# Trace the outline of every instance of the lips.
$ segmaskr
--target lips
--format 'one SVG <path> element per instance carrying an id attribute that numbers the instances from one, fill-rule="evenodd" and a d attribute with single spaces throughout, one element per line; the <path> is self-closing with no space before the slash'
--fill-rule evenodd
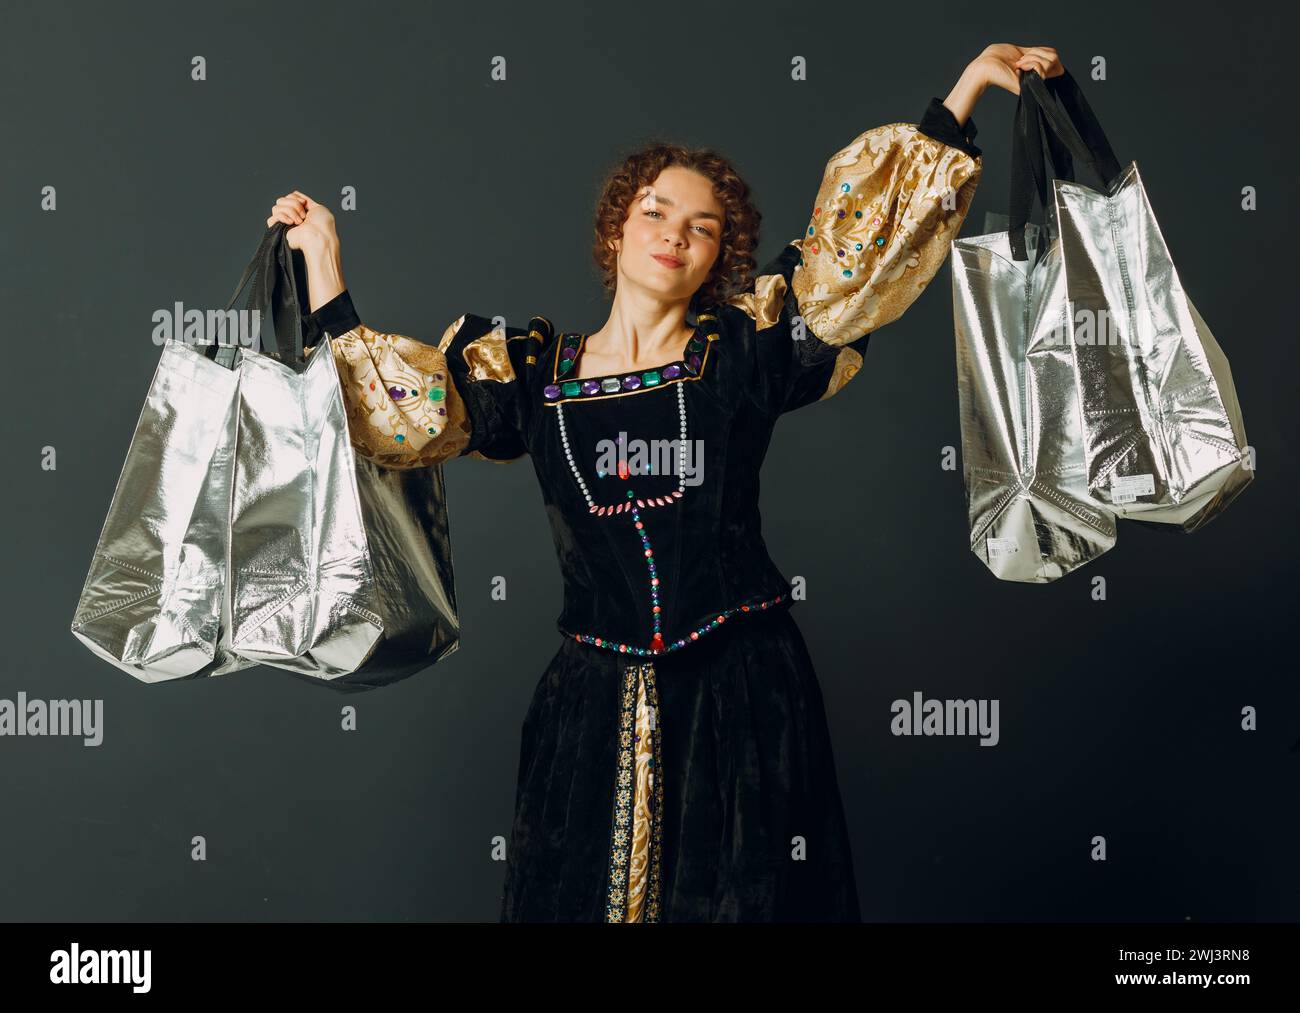
<path id="1" fill-rule="evenodd" d="M 672 268 L 676 268 L 684 266 L 682 261 L 670 256 L 662 255 L 652 255 L 655 260 L 667 267 Z"/>

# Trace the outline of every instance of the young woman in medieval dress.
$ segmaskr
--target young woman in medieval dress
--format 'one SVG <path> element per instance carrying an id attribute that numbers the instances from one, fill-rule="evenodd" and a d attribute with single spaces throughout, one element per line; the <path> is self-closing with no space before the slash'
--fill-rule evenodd
<path id="1" fill-rule="evenodd" d="M 467 312 L 431 344 L 362 324 L 344 285 L 333 215 L 298 190 L 277 200 L 267 224 L 287 222 L 289 245 L 303 254 L 308 275 L 307 345 L 330 334 L 357 452 L 385 468 L 427 467 L 462 455 L 502 461 L 529 455 L 541 486 L 563 575 L 562 643 L 539 681 L 524 724 L 501 918 L 507 921 L 779 921 L 860 920 L 855 875 L 820 688 L 790 605 L 790 585 L 768 556 L 759 530 L 759 472 L 774 425 L 782 414 L 834 395 L 857 373 L 870 334 L 903 314 L 939 268 L 971 204 L 983 168 L 970 110 L 991 83 L 1018 94 L 1020 72 L 1063 73 L 1053 48 L 999 44 L 972 60 L 945 101 L 933 98 L 919 124 L 893 123 L 865 131 L 829 159 L 804 232 L 755 273 L 759 216 L 736 169 L 718 153 L 659 144 L 634 153 L 609 175 L 597 208 L 594 253 L 613 301 L 607 322 L 593 333 L 558 331 L 541 315 L 519 328 Z M 613 434 L 684 451 L 672 469 L 649 467 L 608 443 Z"/>

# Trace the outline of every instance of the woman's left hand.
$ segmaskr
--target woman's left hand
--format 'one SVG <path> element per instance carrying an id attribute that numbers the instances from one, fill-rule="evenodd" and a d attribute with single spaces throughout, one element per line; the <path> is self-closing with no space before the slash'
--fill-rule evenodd
<path id="1" fill-rule="evenodd" d="M 1019 82 L 1020 72 L 1034 70 L 1044 79 L 1062 75 L 1064 68 L 1054 48 L 1045 46 L 1019 46 L 1011 44 L 996 44 L 988 46 L 972 63 L 971 67 L 977 69 L 983 85 L 996 85 L 1018 96 L 1020 89 Z"/>

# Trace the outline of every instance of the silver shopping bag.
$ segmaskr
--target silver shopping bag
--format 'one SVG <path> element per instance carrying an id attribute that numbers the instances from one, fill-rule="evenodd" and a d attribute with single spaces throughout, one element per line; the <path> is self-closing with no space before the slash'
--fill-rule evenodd
<path id="1" fill-rule="evenodd" d="M 229 511 L 236 432 L 239 376 L 230 369 L 239 352 L 233 345 L 212 344 L 204 351 L 182 341 L 179 332 L 168 337 L 142 408 L 71 623 L 71 633 L 94 653 L 146 683 L 210 676 L 250 667 L 254 662 L 240 658 L 230 651 L 226 571 L 229 542 Z M 266 286 L 265 275 L 274 238 L 268 232 L 250 262 L 221 318 L 226 317 L 250 279 L 254 280 L 249 309 Z"/>
<path id="2" fill-rule="evenodd" d="M 384 469 L 357 455 L 350 442 L 345 404 L 329 335 L 304 358 L 291 254 L 277 222 L 279 270 L 273 295 L 278 350 L 274 355 L 241 349 L 237 440 L 230 516 L 232 647 L 241 656 L 342 689 L 372 688 L 402 679 L 434 664 L 458 648 L 459 628 L 442 468 Z"/>
<path id="3" fill-rule="evenodd" d="M 1217 515 L 1253 478 L 1242 415 L 1226 357 L 1186 293 L 1153 212 L 1135 162 L 1121 170 L 1085 100 L 1068 74 L 1050 90 L 1036 73 L 1022 77 L 1022 105 L 1036 121 L 1054 156 L 1069 164 L 1071 154 L 1089 162 L 1105 185 L 1095 190 L 1057 172 L 1048 197 L 1041 144 L 1027 144 L 1029 164 L 1059 238 L 1059 257 L 1064 269 L 1066 317 L 1063 323 L 1079 394 L 1083 449 L 1090 497 L 1118 516 L 1175 525 L 1192 532 Z M 1027 190 L 1020 189 L 1021 206 L 1013 209 L 1011 232 L 1015 238 Z"/>
<path id="4" fill-rule="evenodd" d="M 972 551 L 1000 579 L 1031 582 L 1052 581 L 1096 558 L 1115 544 L 1115 518 L 1089 500 L 1073 362 L 1060 337 L 1065 285 L 1059 252 L 1054 246 L 1035 260 L 1015 261 L 1008 232 L 1004 229 L 952 242 L 954 317 L 963 467 Z M 1048 237 L 1044 229 L 1029 223 L 1024 240 L 1036 254 Z M 987 215 L 985 229 L 994 229 L 1007 216 Z"/>

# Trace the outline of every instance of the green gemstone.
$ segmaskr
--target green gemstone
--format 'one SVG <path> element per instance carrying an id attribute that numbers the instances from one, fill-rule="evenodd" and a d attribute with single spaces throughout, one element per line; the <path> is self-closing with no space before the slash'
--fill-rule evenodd
<path id="1" fill-rule="evenodd" d="M 439 388 L 431 388 L 428 393 L 429 400 L 440 401 L 444 399 L 445 395 L 445 391 Z"/>
<path id="2" fill-rule="evenodd" d="M 562 386 L 563 395 L 569 397 L 574 397 L 580 394 L 581 386 L 577 380 L 566 381 Z"/>
<path id="3" fill-rule="evenodd" d="M 642 373 L 643 386 L 651 386 L 658 385 L 661 380 L 660 373 L 656 370 L 652 370 Z"/>
<path id="4" fill-rule="evenodd" d="M 565 373 L 570 369 L 574 360 L 572 359 L 563 359 L 559 366 L 559 373 Z"/>

